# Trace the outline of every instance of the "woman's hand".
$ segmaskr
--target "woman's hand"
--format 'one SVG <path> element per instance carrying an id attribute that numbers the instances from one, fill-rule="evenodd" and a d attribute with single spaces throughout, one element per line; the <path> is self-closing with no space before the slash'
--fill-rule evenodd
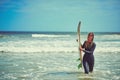
<path id="1" fill-rule="evenodd" d="M 85 50 L 81 47 L 79 48 L 81 52 L 82 51 Z"/>

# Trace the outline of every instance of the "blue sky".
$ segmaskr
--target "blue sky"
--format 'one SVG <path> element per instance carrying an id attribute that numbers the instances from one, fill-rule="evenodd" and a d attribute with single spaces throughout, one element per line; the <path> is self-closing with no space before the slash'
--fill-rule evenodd
<path id="1" fill-rule="evenodd" d="M 77 28 L 78 22 L 81 21 L 81 31 L 84 32 L 120 32 L 120 0 L 0 0 L 0 31 L 73 31 L 75 32 Z"/>

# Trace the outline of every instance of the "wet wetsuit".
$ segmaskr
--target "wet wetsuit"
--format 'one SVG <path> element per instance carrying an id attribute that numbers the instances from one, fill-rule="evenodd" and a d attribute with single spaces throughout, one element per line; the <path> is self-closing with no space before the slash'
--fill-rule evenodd
<path id="1" fill-rule="evenodd" d="M 93 53 L 96 46 L 96 44 L 94 42 L 92 43 L 88 46 L 86 46 L 86 40 L 82 46 L 82 48 L 84 48 L 86 49 L 82 51 L 86 53 L 84 54 L 83 59 L 83 64 L 85 73 L 88 74 L 88 73 L 93 71 L 94 63 L 94 57 Z"/>

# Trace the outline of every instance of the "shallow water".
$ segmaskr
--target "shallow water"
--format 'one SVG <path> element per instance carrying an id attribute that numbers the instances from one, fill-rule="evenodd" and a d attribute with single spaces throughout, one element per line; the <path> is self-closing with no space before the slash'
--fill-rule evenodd
<path id="1" fill-rule="evenodd" d="M 77 57 L 75 53 L 64 53 L 64 56 L 63 53 L 0 53 L 0 79 L 3 80 L 15 80 L 15 79 L 19 80 L 23 79 L 28 80 L 64 80 L 100 80 L 111 80 L 109 79 L 115 80 L 119 80 L 120 78 L 120 59 L 116 59 L 116 55 L 119 56 L 120 56 L 120 54 L 118 53 L 112 54 L 107 54 L 103 56 L 104 55 L 95 55 L 96 59 L 94 73 L 88 74 L 90 75 L 85 75 L 83 69 L 78 70 L 77 68 L 78 62 L 76 62 L 76 57 Z M 109 57 L 109 59 L 105 58 L 108 57 Z M 115 60 L 112 60 L 113 59 Z"/>

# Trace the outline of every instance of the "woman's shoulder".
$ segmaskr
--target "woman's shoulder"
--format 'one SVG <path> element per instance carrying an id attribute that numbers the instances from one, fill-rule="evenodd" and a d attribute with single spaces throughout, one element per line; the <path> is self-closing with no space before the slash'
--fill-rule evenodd
<path id="1" fill-rule="evenodd" d="M 88 41 L 86 40 L 83 42 L 86 43 Z"/>
<path id="2" fill-rule="evenodd" d="M 97 43 L 93 42 L 93 45 L 96 46 L 96 44 Z"/>

